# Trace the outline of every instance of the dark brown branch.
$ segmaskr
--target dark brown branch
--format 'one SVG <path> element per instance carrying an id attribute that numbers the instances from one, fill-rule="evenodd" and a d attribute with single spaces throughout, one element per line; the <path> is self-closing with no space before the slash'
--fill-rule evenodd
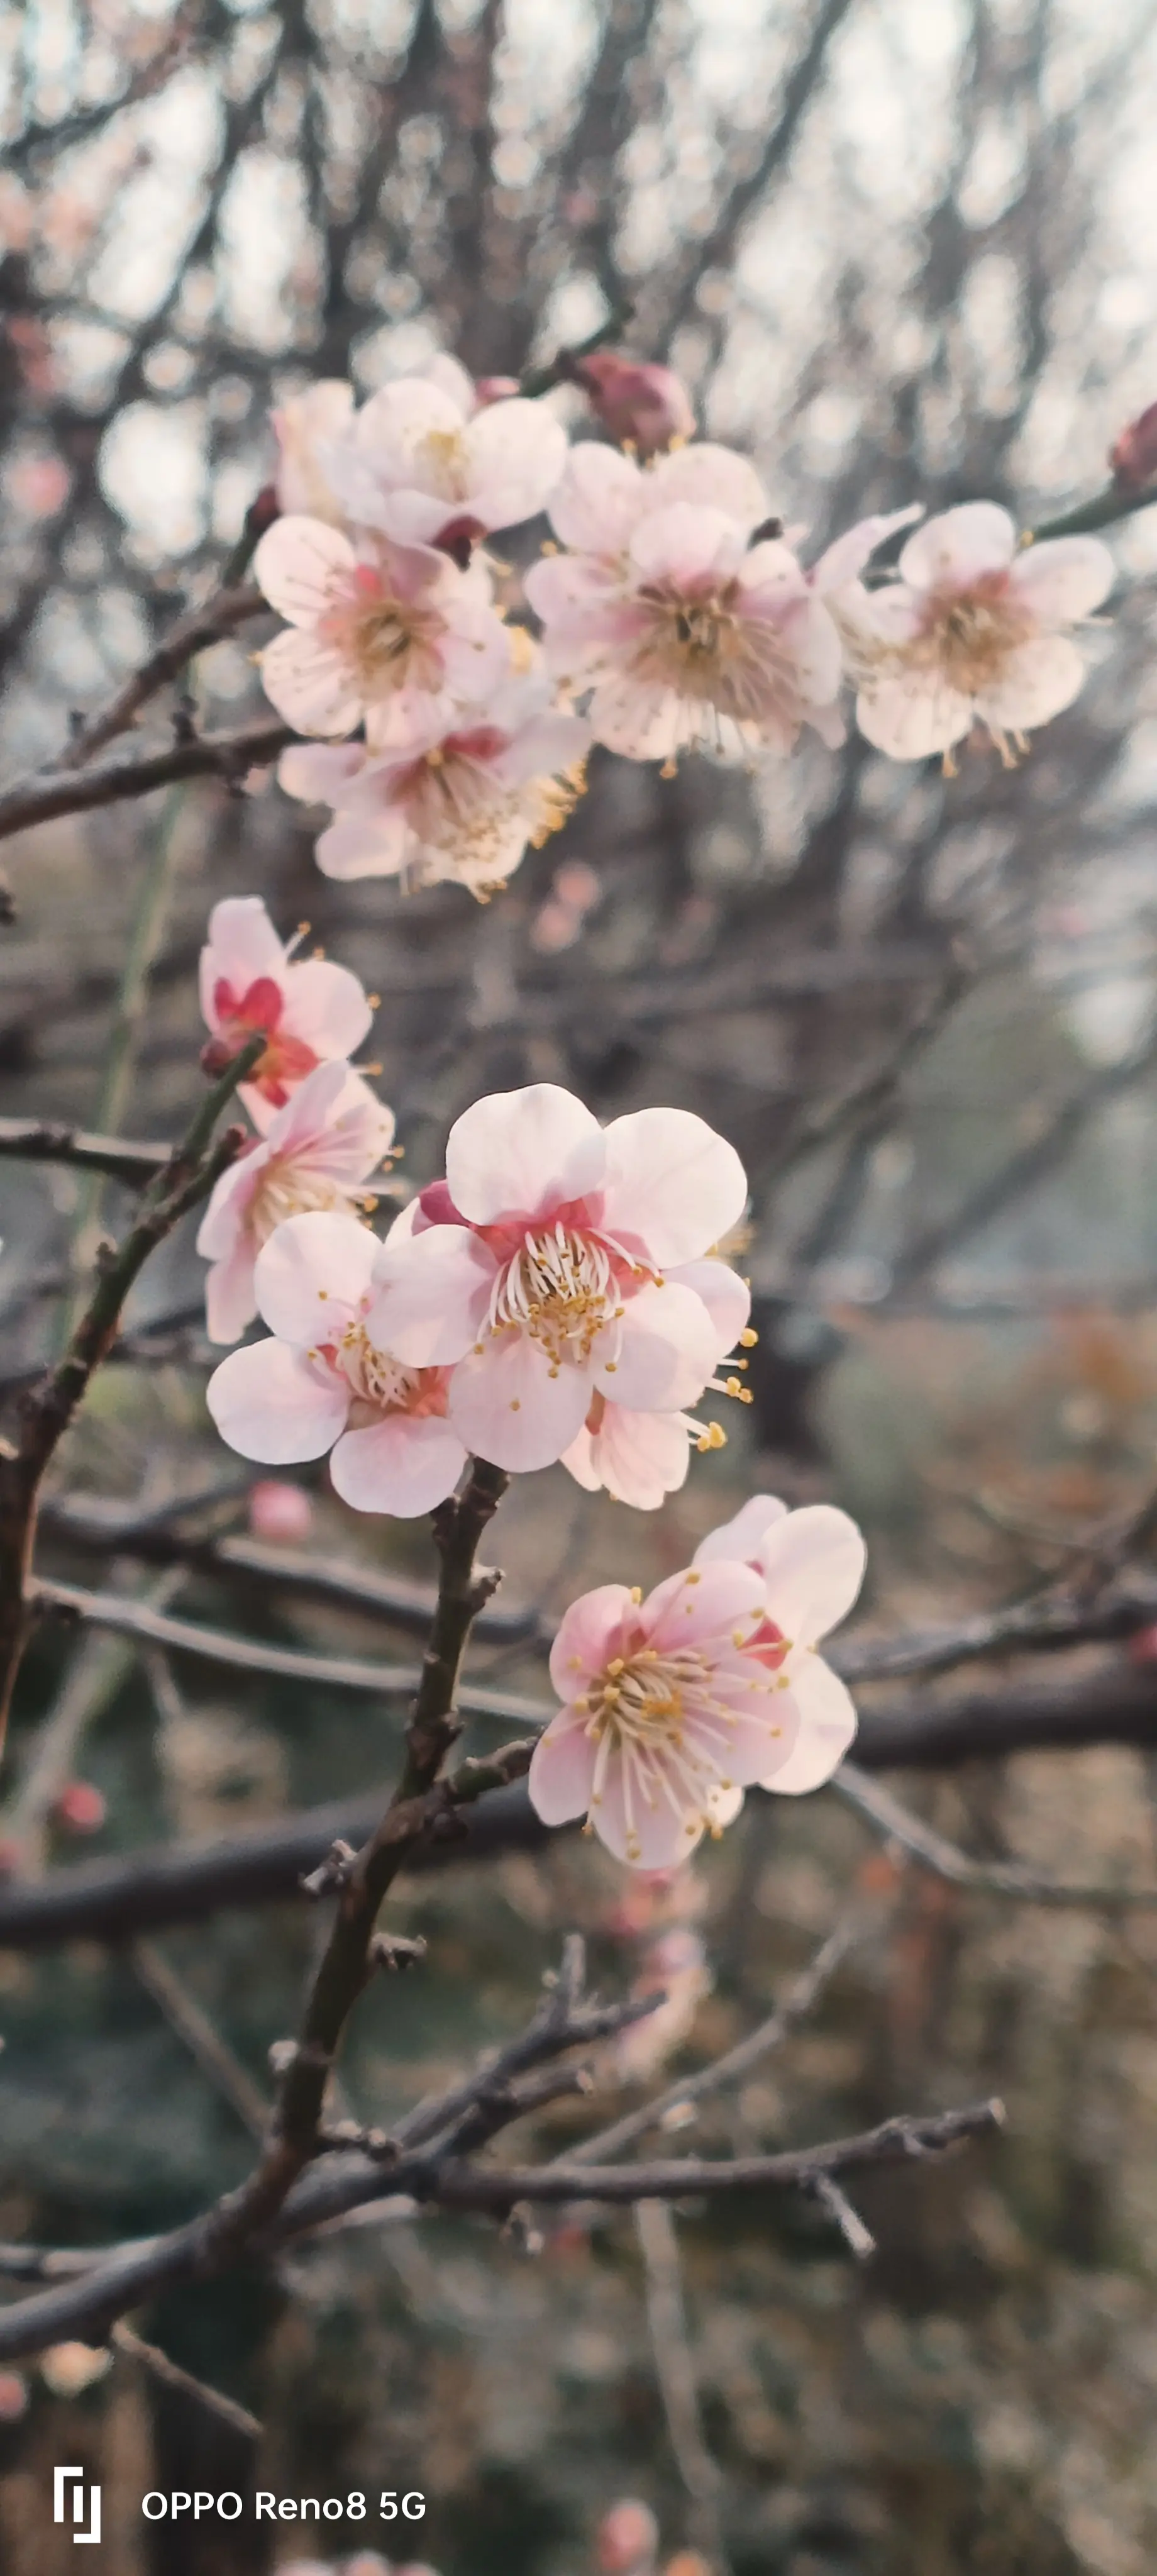
<path id="1" fill-rule="evenodd" d="M 63 1125 L 27 1119 L 0 1118 L 0 1158 L 61 1163 L 101 1173 L 131 1183 L 142 1183 L 158 1174 L 170 1159 L 172 1148 L 165 1144 L 138 1143 L 89 1133 Z"/>
<path id="2" fill-rule="evenodd" d="M 259 588 L 238 581 L 217 591 L 206 604 L 182 616 L 163 641 L 123 684 L 105 708 L 78 728 L 57 765 L 62 771 L 74 771 L 83 767 L 94 754 L 133 725 L 142 708 L 200 652 L 214 645 L 257 614 L 267 613 L 267 603 Z"/>
<path id="3" fill-rule="evenodd" d="M 259 1053 L 263 1040 L 254 1037 L 207 1096 L 188 1131 L 144 1196 L 136 1220 L 119 1248 L 107 1248 L 98 1264 L 97 1284 L 60 1360 L 25 1401 L 18 1439 L 0 1459 L 0 1745 L 28 1628 L 30 1576 L 40 1490 L 45 1472 L 86 1391 L 92 1375 L 117 1337 L 124 1300 L 152 1251 L 209 1192 L 245 1140 L 239 1127 L 212 1141 L 218 1118 Z"/>
<path id="4" fill-rule="evenodd" d="M 272 718 L 262 718 L 231 730 L 193 737 L 139 758 L 118 758 L 80 773 L 60 772 L 31 781 L 0 797 L 0 839 L 61 816 L 97 808 L 196 777 L 213 776 L 232 784 L 241 781 L 250 768 L 268 766 L 295 737 L 289 728 Z"/>

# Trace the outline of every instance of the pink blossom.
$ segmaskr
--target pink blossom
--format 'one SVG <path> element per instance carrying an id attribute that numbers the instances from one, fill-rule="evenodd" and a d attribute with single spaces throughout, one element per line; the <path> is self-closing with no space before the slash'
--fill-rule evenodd
<path id="1" fill-rule="evenodd" d="M 860 1592 L 866 1561 L 864 1541 L 854 1522 L 840 1510 L 820 1504 L 791 1511 L 777 1498 L 757 1494 L 730 1520 L 703 1540 L 693 1560 L 697 1568 L 742 1557 L 764 1582 L 765 1617 L 751 1644 L 776 1674 L 794 1720 L 792 1744 L 786 1758 L 760 1784 L 769 1790 L 797 1796 L 821 1786 L 838 1766 L 856 1734 L 856 1710 L 846 1687 L 816 1650 L 819 1641 L 847 1616 Z"/>
<path id="2" fill-rule="evenodd" d="M 1109 461 L 1113 470 L 1113 480 L 1119 491 L 1132 494 L 1147 491 L 1157 480 L 1157 403 L 1152 403 L 1118 435 L 1110 453 Z"/>
<path id="3" fill-rule="evenodd" d="M 747 1181 L 735 1150 L 692 1113 L 658 1107 L 620 1117 L 604 1131 L 583 1104 L 558 1086 L 541 1084 L 477 1101 L 454 1125 L 447 1144 L 446 1179 L 406 1210 L 387 1242 L 379 1274 L 382 1327 L 394 1352 L 413 1365 L 451 1364 L 450 1416 L 468 1447 L 502 1467 L 530 1472 L 562 1457 L 579 1437 L 596 1392 L 634 1412 L 670 1413 L 697 1401 L 715 1368 L 719 1330 L 701 1290 L 703 1255 L 736 1223 L 744 1205 Z"/>
<path id="4" fill-rule="evenodd" d="M 596 2543 L 597 2564 L 601 2576 L 652 2576 L 659 2546 L 659 2526 L 649 2506 L 639 2499 L 625 2498 L 615 2503 L 604 2516 L 598 2528 Z"/>
<path id="5" fill-rule="evenodd" d="M 350 384 L 341 380 L 319 380 L 269 415 L 278 442 L 279 460 L 274 482 L 277 503 L 281 513 L 306 515 L 335 525 L 344 514 L 326 479 L 319 455 L 320 444 L 340 437 L 353 415 L 354 395 Z"/>
<path id="6" fill-rule="evenodd" d="M 977 501 L 932 518 L 909 539 L 899 559 L 898 580 L 871 591 L 853 581 L 833 599 L 858 687 L 857 722 L 866 739 L 895 759 L 913 760 L 948 751 L 979 722 L 1008 762 L 1028 731 L 1058 715 L 1077 697 L 1085 679 L 1085 661 L 1066 630 L 1096 610 L 1113 582 L 1113 560 L 1103 543 L 1088 535 L 1060 538 L 1019 550 L 1014 522 L 1004 508 Z"/>
<path id="7" fill-rule="evenodd" d="M 239 1094 L 256 1126 L 262 1131 L 319 1063 L 350 1057 L 369 1032 L 373 1012 L 360 981 L 351 971 L 317 956 L 300 961 L 278 937 L 260 897 L 227 898 L 214 907 L 200 961 L 201 1012 L 211 1033 L 210 1070 L 221 1071 L 258 1031 L 267 1033 L 268 1046 Z"/>
<path id="8" fill-rule="evenodd" d="M 339 1210 L 351 1214 L 369 1179 L 391 1147 L 394 1118 L 350 1066 L 338 1061 L 317 1066 L 301 1083 L 258 1141 L 254 1141 L 218 1179 L 197 1237 L 197 1251 L 212 1264 L 206 1286 L 208 1335 L 213 1342 L 235 1342 L 257 1312 L 253 1272 L 260 1249 L 286 1217 L 308 1210 Z"/>
<path id="9" fill-rule="evenodd" d="M 758 1641 L 766 1620 L 759 1575 L 741 1563 L 715 1562 L 671 1576 L 645 1599 L 621 1584 L 606 1584 L 577 1600 L 563 1617 L 551 1654 L 551 1681 L 563 1705 L 535 1746 L 528 1782 L 531 1801 L 546 1824 L 560 1824 L 582 1815 L 616 1857 L 645 1869 L 667 1868 L 693 1850 L 705 1831 L 720 1829 L 715 1803 L 768 1776 L 790 1758 L 799 1726 L 798 1715 Z"/>
<path id="10" fill-rule="evenodd" d="M 423 375 L 400 379 L 384 386 L 359 410 L 347 432 L 324 449 L 325 471 L 349 518 L 402 544 L 449 547 L 493 530 L 511 527 L 541 511 L 556 487 L 566 461 L 567 439 L 560 420 L 540 402 L 515 396 L 478 402 L 474 386 L 456 361 L 441 356 Z"/>
<path id="11" fill-rule="evenodd" d="M 260 1479 L 251 1486 L 248 1497 L 248 1522 L 251 1535 L 262 1541 L 278 1544 L 300 1544 L 310 1536 L 313 1527 L 314 1509 L 311 1497 L 302 1486 L 278 1479 Z"/>
<path id="12" fill-rule="evenodd" d="M 52 1803 L 51 1820 L 62 1830 L 72 1834 L 87 1835 L 101 1830 L 107 1818 L 107 1803 L 103 1794 L 95 1784 L 80 1779 L 67 1782 L 61 1789 Z"/>
<path id="13" fill-rule="evenodd" d="M 696 423 L 690 398 L 680 378 L 667 366 L 634 359 L 606 349 L 573 359 L 567 371 L 583 388 L 598 419 L 614 441 L 629 446 L 645 459 L 670 447 L 675 440 L 684 441 L 694 437 Z"/>
<path id="14" fill-rule="evenodd" d="M 270 605 L 290 622 L 260 656 L 263 685 L 273 704 L 288 723 L 307 734 L 341 737 L 363 722 L 382 735 L 400 692 L 428 700 L 445 692 L 473 702 L 498 684 L 509 666 L 509 638 L 490 602 L 483 569 L 475 566 L 468 576 L 426 545 L 394 543 L 382 536 L 363 535 L 356 545 L 344 531 L 312 516 L 290 515 L 277 520 L 257 545 L 254 574 Z"/>
<path id="15" fill-rule="evenodd" d="M 447 1369 L 403 1364 L 382 1339 L 376 1282 L 383 1246 L 350 1215 L 311 1212 L 289 1218 L 265 1244 L 255 1266 L 256 1304 L 273 1337 L 229 1354 L 209 1380 L 206 1403 L 222 1436 L 241 1455 L 279 1466 L 331 1454 L 330 1470 L 335 1492 L 356 1509 L 412 1518 L 431 1509 L 453 1490 L 466 1460 L 465 1445 L 447 1418 Z"/>
<path id="16" fill-rule="evenodd" d="M 400 875 L 410 887 L 438 881 L 458 882 L 482 898 L 507 882 L 532 842 L 538 846 L 563 823 L 583 782 L 581 766 L 590 731 L 578 718 L 553 708 L 553 689 L 543 677 L 532 673 L 510 677 L 475 713 L 444 702 L 405 703 L 396 744 L 367 756 L 349 747 L 292 747 L 282 756 L 278 778 L 289 794 L 334 805 L 335 821 L 317 842 L 317 864 L 330 876 Z"/>

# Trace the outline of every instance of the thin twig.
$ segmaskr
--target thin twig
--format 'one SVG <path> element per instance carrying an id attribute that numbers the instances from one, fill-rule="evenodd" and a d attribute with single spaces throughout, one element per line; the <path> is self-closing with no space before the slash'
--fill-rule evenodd
<path id="1" fill-rule="evenodd" d="M 905 1807 L 885 1786 L 869 1778 L 858 1765 L 845 1760 L 831 1782 L 834 1791 L 892 1840 L 938 1877 L 955 1886 L 1052 1908 L 1087 1908 L 1122 1911 L 1157 1907 L 1157 1888 L 1132 1887 L 1111 1881 L 1067 1885 L 1033 1873 L 1018 1863 L 983 1862 L 970 1857 Z"/>
<path id="2" fill-rule="evenodd" d="M 162 2350 L 142 2339 L 122 2320 L 112 2327 L 111 2340 L 118 2350 L 137 2363 L 160 2384 L 184 2397 L 251 2443 L 263 2439 L 263 2426 L 249 2411 L 172 2361 Z"/>
<path id="3" fill-rule="evenodd" d="M 676 2465 L 694 2509 L 695 2535 L 716 2571 L 724 2567 L 719 2495 L 722 2475 L 706 2444 L 695 2365 L 686 2311 L 682 2271 L 674 2218 L 668 2205 L 656 2199 L 640 2201 L 633 2214 L 644 2270 L 647 2318 L 655 2370 Z"/>
<path id="4" fill-rule="evenodd" d="M 112 740 L 132 727 L 143 707 L 197 655 L 231 634 L 237 627 L 267 610 L 267 601 L 255 585 L 242 585 L 236 580 L 217 590 L 207 604 L 182 616 L 164 640 L 128 678 L 103 710 L 78 727 L 57 764 L 64 773 L 79 770 Z"/>
<path id="5" fill-rule="evenodd" d="M 139 1981 L 160 2008 L 176 2035 L 253 2137 L 262 2141 L 268 2128 L 270 2106 L 251 2076 L 156 1944 L 149 1939 L 133 1943 L 128 1956 Z"/>
<path id="6" fill-rule="evenodd" d="M 54 774 L 16 788 L 0 798 L 0 839 L 67 814 L 88 811 L 198 777 L 216 777 L 235 784 L 241 782 L 250 768 L 268 766 L 295 737 L 289 727 L 271 718 L 258 718 L 232 730 L 198 735 L 136 758 L 122 756 L 80 772 Z"/>
<path id="7" fill-rule="evenodd" d="M 132 1185 L 145 1183 L 163 1169 L 173 1150 L 168 1144 L 139 1143 L 33 1119 L 4 1118 L 0 1120 L 0 1158 L 65 1164 L 100 1173 Z"/>

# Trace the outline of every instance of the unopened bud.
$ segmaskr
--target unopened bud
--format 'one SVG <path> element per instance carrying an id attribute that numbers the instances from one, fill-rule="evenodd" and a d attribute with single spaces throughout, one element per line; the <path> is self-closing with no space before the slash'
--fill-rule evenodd
<path id="1" fill-rule="evenodd" d="M 496 402 L 519 395 L 521 389 L 518 379 L 506 376 L 488 376 L 476 380 L 475 387 L 476 402 L 479 408 L 486 407 Z"/>
<path id="2" fill-rule="evenodd" d="M 261 1479 L 251 1488 L 248 1500 L 249 1527 L 253 1537 L 270 1542 L 302 1542 L 309 1536 L 313 1519 L 313 1507 L 310 1497 L 300 1486 L 278 1479 Z"/>
<path id="3" fill-rule="evenodd" d="M 107 1810 L 104 1796 L 94 1784 L 81 1780 L 72 1780 L 60 1791 L 51 1808 L 52 1821 L 59 1827 L 74 1834 L 86 1834 L 99 1831 L 105 1822 Z"/>
<path id="4" fill-rule="evenodd" d="M 227 1072 L 239 1050 L 238 1045 L 219 1035 L 209 1039 L 202 1048 L 199 1059 L 202 1072 L 211 1080 L 218 1080 Z"/>
<path id="5" fill-rule="evenodd" d="M 276 487 L 273 483 L 267 483 L 258 492 L 248 507 L 245 517 L 245 529 L 247 536 L 260 537 L 270 528 L 281 514 L 281 508 Z"/>
<path id="6" fill-rule="evenodd" d="M 1157 402 L 1150 405 L 1121 432 L 1110 452 L 1109 461 L 1113 470 L 1113 479 L 1119 490 L 1126 493 L 1141 492 L 1157 481 Z"/>
<path id="7" fill-rule="evenodd" d="M 640 2499 L 626 2498 L 612 2506 L 599 2525 L 596 2541 L 597 2564 L 602 2576 L 649 2576 L 654 2567 L 659 2540 L 659 2528 L 652 2510 Z"/>
<path id="8" fill-rule="evenodd" d="M 27 2409 L 29 2398 L 27 2383 L 21 2374 L 13 2371 L 0 2372 L 0 2424 L 17 2422 Z"/>
<path id="9" fill-rule="evenodd" d="M 676 374 L 661 364 L 639 361 L 605 349 L 574 359 L 568 372 L 583 387 L 600 422 L 616 442 L 633 446 L 641 456 L 647 457 L 668 448 L 673 440 L 693 437 L 696 423 L 688 392 Z"/>

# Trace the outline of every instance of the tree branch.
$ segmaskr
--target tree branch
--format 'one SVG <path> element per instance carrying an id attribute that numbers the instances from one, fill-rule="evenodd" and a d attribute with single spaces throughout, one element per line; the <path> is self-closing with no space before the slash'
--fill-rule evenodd
<path id="1" fill-rule="evenodd" d="M 263 594 L 255 585 L 235 583 L 218 589 L 205 605 L 186 614 L 113 696 L 106 708 L 78 727 L 57 765 L 64 772 L 82 768 L 94 754 L 133 725 L 142 708 L 199 653 L 231 634 L 238 626 L 269 609 Z"/>
<path id="2" fill-rule="evenodd" d="M 78 773 L 61 772 L 30 781 L 0 797 L 0 839 L 60 816 L 86 811 L 200 776 L 215 776 L 235 785 L 252 766 L 266 767 L 296 737 L 284 723 L 264 717 L 228 731 L 196 736 L 140 758 L 119 758 Z"/>
<path id="3" fill-rule="evenodd" d="M 67 1164 L 139 1186 L 161 1172 L 171 1157 L 172 1148 L 165 1144 L 138 1143 L 89 1133 L 72 1127 L 29 1119 L 0 1118 L 0 1158 Z"/>

